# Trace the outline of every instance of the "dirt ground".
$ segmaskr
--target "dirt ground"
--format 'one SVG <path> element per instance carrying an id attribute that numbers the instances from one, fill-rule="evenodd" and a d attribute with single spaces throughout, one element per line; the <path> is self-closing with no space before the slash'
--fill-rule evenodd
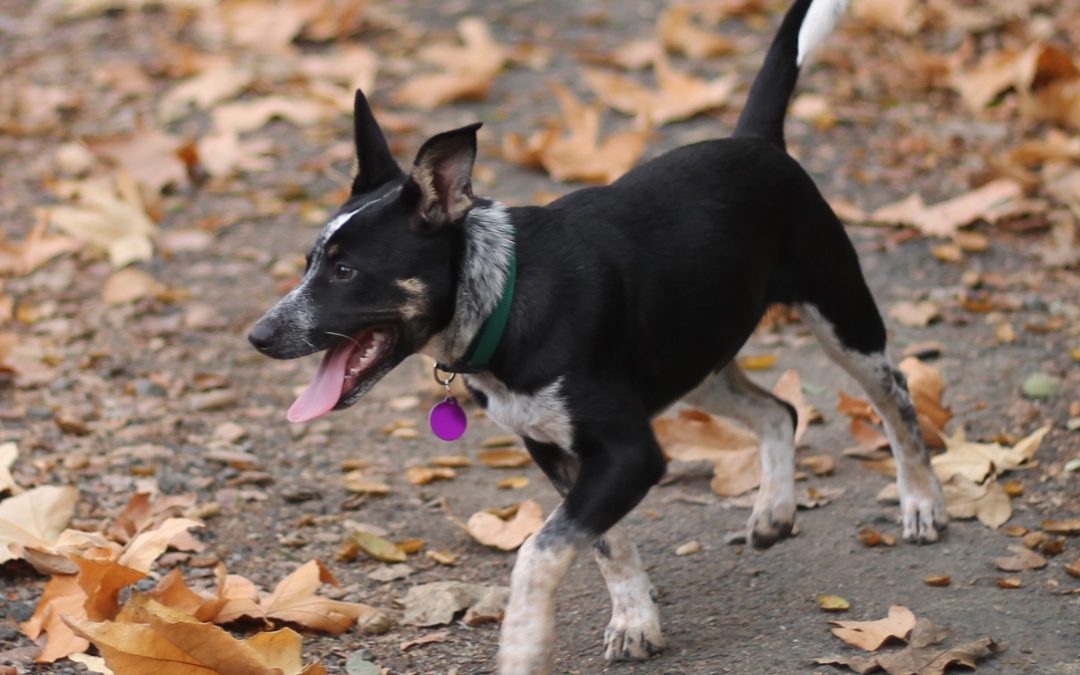
<path id="1" fill-rule="evenodd" d="M 538 469 L 463 468 L 455 480 L 414 487 L 402 472 L 439 454 L 476 454 L 482 441 L 502 431 L 476 414 L 464 439 L 448 445 L 427 434 L 425 416 L 433 395 L 421 364 L 407 361 L 355 407 L 306 425 L 288 425 L 283 412 L 315 368 L 316 356 L 288 363 L 265 360 L 248 347 L 245 330 L 289 285 L 270 273 L 277 261 L 296 262 L 318 230 L 301 216 L 306 203 L 327 206 L 350 172 L 347 156 L 335 157 L 332 170 L 310 171 L 328 149 L 349 142 L 350 121 L 343 117 L 327 128 L 299 130 L 279 120 L 259 131 L 280 149 L 275 170 L 250 176 L 245 191 L 207 192 L 189 187 L 166 199 L 162 232 L 180 232 L 215 221 L 213 244 L 199 251 L 173 250 L 143 266 L 164 284 L 191 292 L 191 300 L 171 304 L 153 300 L 105 309 L 99 292 L 111 269 L 105 261 L 69 256 L 3 286 L 22 303 L 55 303 L 53 317 L 18 329 L 53 345 L 49 374 L 16 384 L 3 395 L 0 440 L 19 441 L 26 477 L 80 487 L 77 522 L 88 526 L 115 512 L 150 473 L 164 493 L 196 493 L 200 502 L 217 501 L 222 509 L 198 535 L 228 568 L 269 588 L 306 559 L 323 559 L 343 585 L 337 597 L 400 612 L 399 600 L 416 584 L 450 579 L 506 585 L 514 555 L 482 547 L 451 523 L 442 504 L 463 520 L 475 511 L 534 498 L 550 511 L 558 499 Z M 601 654 L 609 603 L 600 577 L 587 555 L 576 563 L 560 593 L 557 673 L 837 673 L 812 658 L 854 651 L 833 638 L 816 596 L 835 593 L 852 602 L 843 619 L 877 619 L 898 603 L 970 640 L 989 635 L 1008 649 L 977 667 L 980 673 L 1080 673 L 1080 597 L 1063 567 L 1080 553 L 1076 538 L 1045 569 L 1021 572 L 1022 588 L 1001 590 L 993 560 L 1016 540 L 974 521 L 953 521 L 943 541 L 931 546 L 864 547 L 855 536 L 864 525 L 898 536 L 897 509 L 874 501 L 889 479 L 839 454 L 852 444 L 845 418 L 835 412 L 838 389 L 857 394 L 858 386 L 829 361 L 797 323 L 755 335 L 743 353 L 778 353 L 779 363 L 752 376 L 769 388 L 786 368 L 798 368 L 810 402 L 827 418 L 807 431 L 800 453 L 834 455 L 836 472 L 799 485 L 844 489 L 830 504 L 798 513 L 799 536 L 762 552 L 724 541 L 743 526 L 750 512 L 710 493 L 708 472 L 688 468 L 654 491 L 625 521 L 659 594 L 668 650 L 647 663 L 606 665 Z M 1024 486 L 1010 523 L 1037 529 L 1041 519 L 1080 516 L 1080 485 L 1061 465 L 1080 454 L 1080 434 L 1066 430 L 1070 402 L 1080 399 L 1080 375 L 1075 361 L 1078 282 L 1075 271 L 1046 269 L 1034 252 L 1046 231 L 988 230 L 990 248 L 959 263 L 942 262 L 929 253 L 934 241 L 904 237 L 893 229 L 851 226 L 867 278 L 883 310 L 901 300 L 931 298 L 945 306 L 943 320 L 921 329 L 887 320 L 894 355 L 919 342 L 940 341 L 947 402 L 970 438 L 1019 437 L 1046 423 L 1054 426 L 1036 457 L 1039 467 L 1011 475 Z M 871 209 L 920 189 L 930 202 L 962 191 L 1018 133 L 1009 120 L 972 120 L 952 96 L 874 79 L 875 68 L 890 69 L 895 37 L 840 28 L 820 65 L 805 69 L 801 88 L 826 95 L 843 112 L 840 123 L 826 131 L 793 119 L 789 141 L 827 194 Z M 504 132 L 533 130 L 555 108 L 544 82 L 559 79 L 584 92 L 576 56 L 584 46 L 606 50 L 649 30 L 661 6 L 656 2 L 561 1 L 544 3 L 398 3 L 393 7 L 418 25 L 442 32 L 464 13 L 486 17 L 501 42 L 537 40 L 553 51 L 547 72 L 512 67 L 498 79 L 486 103 L 448 105 L 423 116 L 420 130 L 392 139 L 404 164 L 429 132 L 483 119 L 481 165 L 495 171 L 476 191 L 512 204 L 529 203 L 537 192 L 568 190 L 538 173 L 501 162 L 496 145 Z M 75 82 L 120 59 L 146 64 L 155 58 L 148 35 L 168 24 L 157 10 L 104 13 L 54 26 L 43 45 L 33 3 L 0 0 L 0 58 L 45 79 L 57 73 L 32 70 L 43 51 L 70 54 L 68 78 Z M 305 634 L 305 656 L 338 673 L 359 650 L 392 673 L 493 673 L 497 626 L 395 627 L 383 636 Z M 32 208 L 47 203 L 45 158 L 65 138 L 105 133 L 100 121 L 75 118 L 63 134 L 0 138 L 0 217 L 9 236 L 26 234 Z M 378 525 L 397 539 L 415 537 L 458 556 L 452 568 L 417 557 L 408 578 L 380 583 L 367 576 L 385 565 L 372 560 L 334 561 L 349 520 Z M 28 567 L 7 564 L 0 572 L 0 659 L 24 672 L 82 672 L 73 664 L 31 665 L 32 645 L 15 627 L 32 613 L 46 580 Z M 1000 345 L 984 315 L 963 309 L 964 273 L 972 270 L 1008 278 L 999 293 L 1015 299 L 1008 318 L 1017 327 L 1063 315 L 1073 324 L 1049 333 L 1020 329 L 1017 343 Z M 779 15 L 760 21 L 734 20 L 723 28 L 738 44 L 737 55 L 697 64 L 702 73 L 736 72 L 744 93 Z M 658 130 L 646 154 L 731 130 L 742 93 L 728 109 Z M 233 448 L 257 455 L 258 467 L 241 472 L 211 458 L 212 431 L 225 421 L 241 424 L 248 434 Z M 361 459 L 394 488 L 389 495 L 358 500 L 345 489 L 342 463 Z M 211 409 L 195 410 L 198 375 L 220 375 L 233 395 Z M 1029 400 L 1019 385 L 1037 370 L 1064 378 L 1059 394 L 1048 400 Z M 412 440 L 392 437 L 383 429 L 403 417 L 415 422 L 421 434 Z M 896 146 L 917 128 L 930 148 L 962 148 L 922 153 Z M 498 490 L 496 480 L 517 473 L 530 478 L 524 490 Z M 446 638 L 402 652 L 400 643 L 443 630 Z M 209 307 L 212 320 L 184 322 L 191 302 Z M 87 433 L 67 433 L 56 422 L 71 416 L 87 421 Z M 389 403 L 417 393 L 420 406 L 398 412 Z M 702 544 L 696 554 L 676 557 L 674 549 L 692 539 Z M 952 577 L 946 589 L 923 584 L 928 573 Z M 181 123 L 180 134 L 196 132 L 198 120 Z"/>

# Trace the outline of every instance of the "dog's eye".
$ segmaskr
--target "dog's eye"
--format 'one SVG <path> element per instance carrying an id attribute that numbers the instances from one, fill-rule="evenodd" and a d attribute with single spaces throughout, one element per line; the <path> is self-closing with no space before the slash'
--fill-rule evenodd
<path id="1" fill-rule="evenodd" d="M 342 263 L 339 263 L 335 265 L 333 272 L 333 280 L 343 282 L 352 280 L 356 275 L 356 270 Z"/>

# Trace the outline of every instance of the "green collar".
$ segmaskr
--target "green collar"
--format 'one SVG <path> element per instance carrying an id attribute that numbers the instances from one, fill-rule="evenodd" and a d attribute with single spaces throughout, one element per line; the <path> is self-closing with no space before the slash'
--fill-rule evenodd
<path id="1" fill-rule="evenodd" d="M 441 371 L 451 373 L 476 373 L 485 370 L 500 343 L 508 322 L 515 289 L 517 272 L 516 247 L 513 242 L 514 230 L 510 228 L 511 243 L 510 256 L 506 280 L 500 300 L 492 312 L 486 319 L 461 360 L 452 366 L 437 365 Z"/>

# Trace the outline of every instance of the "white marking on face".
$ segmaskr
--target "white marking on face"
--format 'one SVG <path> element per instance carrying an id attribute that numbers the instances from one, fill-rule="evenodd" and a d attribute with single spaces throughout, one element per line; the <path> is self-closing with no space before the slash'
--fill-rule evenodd
<path id="1" fill-rule="evenodd" d="M 483 373 L 478 375 L 466 375 L 467 383 L 485 394 L 488 400 L 486 414 L 497 423 L 518 434 L 540 442 L 553 444 L 567 451 L 571 451 L 573 439 L 573 427 L 567 404 L 561 393 L 562 377 L 532 394 L 526 394 L 513 391 L 489 373 Z"/>
<path id="2" fill-rule="evenodd" d="M 318 242 L 320 248 L 343 226 L 354 216 L 358 213 L 368 209 L 384 201 L 400 192 L 401 186 L 399 185 L 385 194 L 377 198 L 367 202 L 352 211 L 340 214 L 327 223 L 320 235 Z"/>

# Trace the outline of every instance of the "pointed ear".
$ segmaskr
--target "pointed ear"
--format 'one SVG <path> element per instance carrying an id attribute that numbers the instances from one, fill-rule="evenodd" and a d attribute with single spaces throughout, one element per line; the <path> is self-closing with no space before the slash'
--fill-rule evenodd
<path id="1" fill-rule="evenodd" d="M 430 226 L 438 227 L 457 221 L 464 217 L 473 205 L 471 177 L 477 150 L 476 133 L 482 123 L 476 123 L 471 125 L 436 135 L 426 141 L 419 151 L 415 161 L 411 176 L 420 189 L 420 215 Z"/>
<path id="2" fill-rule="evenodd" d="M 367 191 L 404 174 L 390 152 L 385 138 L 375 119 L 364 94 L 358 89 L 355 95 L 354 111 L 355 141 L 359 168 L 359 172 L 354 180 L 352 194 Z"/>

